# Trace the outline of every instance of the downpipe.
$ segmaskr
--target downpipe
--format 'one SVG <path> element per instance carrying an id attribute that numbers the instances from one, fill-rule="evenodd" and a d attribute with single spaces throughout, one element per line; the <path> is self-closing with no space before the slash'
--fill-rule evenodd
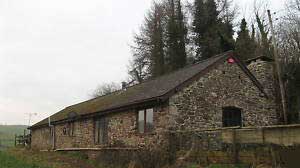
<path id="1" fill-rule="evenodd" d="M 51 125 L 51 119 L 49 116 L 48 120 L 50 131 L 50 132 L 52 139 L 52 149 L 54 152 L 55 148 L 55 129 L 54 125 Z"/>

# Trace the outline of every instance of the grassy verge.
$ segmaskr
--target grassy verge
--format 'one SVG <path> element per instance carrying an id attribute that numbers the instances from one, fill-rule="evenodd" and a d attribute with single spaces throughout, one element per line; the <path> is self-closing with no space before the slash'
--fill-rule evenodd
<path id="1" fill-rule="evenodd" d="M 1 152 L 0 150 L 0 164 L 1 168 L 48 168 L 46 167 L 35 164 L 31 164 L 27 163 L 22 160 L 20 160 L 13 156 L 5 152 Z"/>
<path id="2" fill-rule="evenodd" d="M 96 168 L 85 158 L 80 158 L 78 155 L 77 157 L 74 153 L 74 156 L 63 153 L 55 152 L 43 152 L 30 150 L 20 149 L 11 149 L 6 152 L 18 159 L 21 160 L 26 163 L 34 165 L 39 164 L 37 165 L 41 167 L 33 167 L 36 168 L 86 168 Z M 24 168 L 22 167 L 17 167 L 20 168 Z"/>
<path id="3" fill-rule="evenodd" d="M 250 166 L 244 165 L 228 165 L 214 164 L 215 165 L 210 165 L 210 167 L 208 168 L 247 168 Z"/>
<path id="4" fill-rule="evenodd" d="M 244 165 L 234 165 L 226 164 L 228 165 L 224 164 L 212 164 L 206 168 L 247 168 L 250 166 Z M 196 164 L 191 164 L 186 167 L 188 168 L 199 168 L 200 166 Z"/>

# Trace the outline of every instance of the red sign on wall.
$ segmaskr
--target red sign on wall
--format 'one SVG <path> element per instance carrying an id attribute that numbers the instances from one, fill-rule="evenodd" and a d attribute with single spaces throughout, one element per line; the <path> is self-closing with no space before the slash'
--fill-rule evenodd
<path id="1" fill-rule="evenodd" d="M 231 57 L 232 58 L 230 58 L 226 61 L 230 64 L 231 64 L 235 63 L 235 59 Z"/>

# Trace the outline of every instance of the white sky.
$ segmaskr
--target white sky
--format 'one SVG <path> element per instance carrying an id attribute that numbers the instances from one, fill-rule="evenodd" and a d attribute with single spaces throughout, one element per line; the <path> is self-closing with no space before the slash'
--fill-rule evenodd
<path id="1" fill-rule="evenodd" d="M 133 32 L 138 30 L 138 26 L 142 23 L 144 16 L 152 1 L 148 0 L 53 0 L 0 0 L 0 124 L 28 124 L 28 113 L 38 113 L 32 119 L 34 123 L 70 105 L 88 99 L 91 92 L 99 83 L 113 81 L 120 82 L 126 78 L 128 61 L 131 56 L 129 45 L 132 41 Z M 251 6 L 254 0 L 234 0 L 240 6 L 241 14 L 251 12 Z M 283 0 L 270 0 L 271 9 L 278 10 L 283 8 Z"/>

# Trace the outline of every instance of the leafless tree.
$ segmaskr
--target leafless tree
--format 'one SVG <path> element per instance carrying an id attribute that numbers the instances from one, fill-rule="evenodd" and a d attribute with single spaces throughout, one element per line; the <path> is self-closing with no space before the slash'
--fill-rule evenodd
<path id="1" fill-rule="evenodd" d="M 94 90 L 90 96 L 93 98 L 95 98 L 106 95 L 121 89 L 121 86 L 119 84 L 112 82 L 110 83 L 103 83 L 97 86 L 98 87 Z"/>
<path id="2" fill-rule="evenodd" d="M 281 19 L 278 25 L 277 30 L 278 42 L 280 54 L 285 65 L 287 71 L 286 75 L 290 73 L 293 71 L 290 66 L 286 66 L 291 63 L 295 64 L 296 63 L 300 65 L 300 0 L 289 0 L 287 4 L 286 5 L 286 13 Z"/>
<path id="3" fill-rule="evenodd" d="M 286 8 L 283 12 L 283 16 L 280 18 L 276 28 L 277 28 L 277 38 L 279 53 L 281 58 L 283 77 L 284 82 L 287 94 L 287 104 L 289 115 L 288 117 L 291 123 L 292 122 L 298 121 L 299 117 L 300 105 L 299 107 L 300 99 L 300 92 L 298 91 L 300 88 L 300 57 L 300 0 L 288 0 L 286 4 Z"/>
<path id="4" fill-rule="evenodd" d="M 232 21 L 236 18 L 238 11 L 238 7 L 237 5 L 233 5 L 233 0 L 216 0 L 219 13 L 219 18 L 221 19 L 225 22 L 234 22 Z"/>

